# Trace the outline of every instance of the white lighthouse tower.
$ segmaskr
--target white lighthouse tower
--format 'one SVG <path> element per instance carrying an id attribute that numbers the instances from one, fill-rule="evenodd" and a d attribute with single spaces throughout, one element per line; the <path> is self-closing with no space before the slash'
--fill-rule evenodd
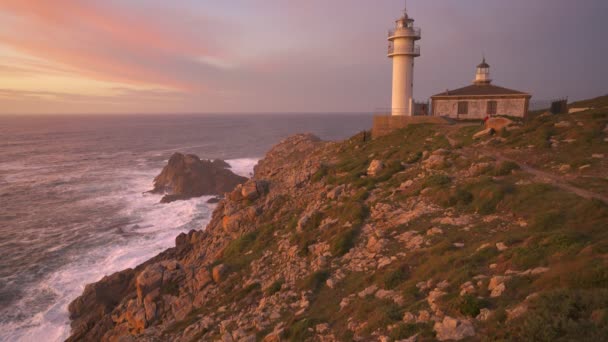
<path id="1" fill-rule="evenodd" d="M 420 56 L 420 47 L 414 43 L 421 38 L 421 29 L 413 26 L 414 20 L 408 16 L 406 8 L 402 17 L 397 20 L 395 28 L 390 30 L 388 36 L 389 44 L 388 53 L 388 57 L 392 59 L 393 65 L 392 104 L 391 111 L 392 115 L 403 115 L 412 116 L 414 108 L 413 93 L 414 59 Z"/>

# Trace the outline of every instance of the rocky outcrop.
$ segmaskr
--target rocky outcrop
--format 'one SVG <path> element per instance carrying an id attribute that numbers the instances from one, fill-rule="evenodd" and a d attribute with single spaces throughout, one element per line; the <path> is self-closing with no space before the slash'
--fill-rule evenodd
<path id="1" fill-rule="evenodd" d="M 524 171 L 495 177 L 487 171 L 496 167 L 494 159 L 453 146 L 426 126 L 409 128 L 388 139 L 362 142 L 359 136 L 342 142 L 324 142 L 309 133 L 290 137 L 271 149 L 255 168 L 254 176 L 231 189 L 220 199 L 206 228 L 177 236 L 174 247 L 136 268 L 118 273 L 86 287 L 84 294 L 70 305 L 73 341 L 371 341 L 456 340 L 500 340 L 519 330 L 512 328 L 543 307 L 529 293 L 547 293 L 546 283 L 568 287 L 566 273 L 556 265 L 568 258 L 567 270 L 583 268 L 597 259 L 591 273 L 606 268 L 594 242 L 581 243 L 582 234 L 568 235 L 564 226 L 554 239 L 548 229 L 526 229 L 527 222 L 538 224 L 532 209 L 520 213 L 511 211 L 513 202 L 520 208 L 538 208 L 539 202 L 529 202 L 532 180 Z M 597 203 L 588 208 L 594 222 L 581 215 L 582 227 L 594 227 L 605 220 L 604 209 Z M 481 153 L 486 145 L 471 140 L 472 133 L 466 139 Z M 566 212 L 570 209 L 556 201 L 550 205 Z M 500 329 L 490 325 L 500 321 Z"/>
<path id="2" fill-rule="evenodd" d="M 247 178 L 234 174 L 230 169 L 229 164 L 222 160 L 201 160 L 195 155 L 185 155 L 180 153 L 176 153 L 171 156 L 168 163 L 154 180 L 154 186 L 153 193 L 166 194 L 161 201 L 164 203 L 208 195 L 220 195 L 226 192 L 232 191 L 237 185 L 245 182 Z"/>

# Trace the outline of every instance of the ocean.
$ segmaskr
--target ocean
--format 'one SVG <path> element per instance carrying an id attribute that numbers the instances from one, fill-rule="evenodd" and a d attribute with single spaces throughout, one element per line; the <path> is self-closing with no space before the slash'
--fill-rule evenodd
<path id="1" fill-rule="evenodd" d="M 0 341 L 63 341 L 70 333 L 67 305 L 83 291 L 85 285 L 120 270 L 135 266 L 173 245 L 178 233 L 204 228 L 210 218 L 214 205 L 206 203 L 208 197 L 163 204 L 159 203 L 161 196 L 145 193 L 152 188 L 153 178 L 158 174 L 173 152 L 194 153 L 202 159 L 225 159 L 236 173 L 250 177 L 254 166 L 267 150 L 284 138 L 296 133 L 311 132 L 326 140 L 343 139 L 372 126 L 372 117 L 368 114 L 264 114 L 181 115 L 86 115 L 0 116 Z"/>

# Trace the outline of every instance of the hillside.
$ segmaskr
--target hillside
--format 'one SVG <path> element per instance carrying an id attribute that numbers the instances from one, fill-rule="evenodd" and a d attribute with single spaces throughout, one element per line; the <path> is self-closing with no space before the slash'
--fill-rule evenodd
<path id="1" fill-rule="evenodd" d="M 177 236 L 176 246 L 138 267 L 109 276 L 90 286 L 70 306 L 74 332 L 70 340 L 141 341 L 390 341 L 479 340 L 548 341 L 571 340 L 599 341 L 608 337 L 608 112 L 607 108 L 554 116 L 544 116 L 475 141 L 472 136 L 482 128 L 478 125 L 416 125 L 372 141 L 363 141 L 363 134 L 342 142 L 323 142 L 310 135 L 296 135 L 275 146 L 256 167 L 254 177 L 218 204 L 207 229 Z"/>

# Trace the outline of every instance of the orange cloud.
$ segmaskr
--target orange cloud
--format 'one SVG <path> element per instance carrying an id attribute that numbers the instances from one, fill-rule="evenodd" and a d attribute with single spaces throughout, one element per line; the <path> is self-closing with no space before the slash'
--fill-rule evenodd
<path id="1" fill-rule="evenodd" d="M 128 8 L 118 8 L 100 5 L 87 1 L 65 0 L 44 1 L 22 0 L 0 0 L 0 12 L 11 17 L 8 30 L 0 30 L 0 43 L 31 55 L 44 58 L 77 70 L 83 76 L 100 80 L 138 85 L 155 85 L 189 91 L 205 89 L 204 79 L 192 77 L 183 71 L 182 63 L 198 60 L 203 56 L 216 59 L 221 58 L 217 45 L 210 39 L 202 40 L 205 34 L 195 34 L 191 27 L 181 24 L 185 16 L 165 17 L 161 26 L 157 21 L 163 14 L 152 12 L 143 14 L 139 11 L 137 16 L 131 14 Z M 204 31 L 207 18 L 191 17 L 197 24 L 197 31 Z M 213 72 L 212 67 L 202 65 L 198 73 Z"/>

